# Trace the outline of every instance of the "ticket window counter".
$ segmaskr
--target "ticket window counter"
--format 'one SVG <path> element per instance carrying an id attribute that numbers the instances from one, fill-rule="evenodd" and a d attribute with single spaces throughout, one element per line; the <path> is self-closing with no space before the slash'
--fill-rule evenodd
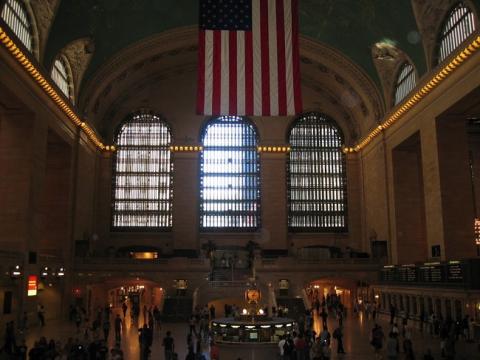
<path id="1" fill-rule="evenodd" d="M 236 343 L 277 343 L 283 335 L 291 334 L 296 323 L 287 320 L 287 322 L 281 323 L 259 324 L 253 325 L 249 324 L 212 322 L 212 328 L 216 342 L 223 342 L 227 343 L 231 342 Z"/>

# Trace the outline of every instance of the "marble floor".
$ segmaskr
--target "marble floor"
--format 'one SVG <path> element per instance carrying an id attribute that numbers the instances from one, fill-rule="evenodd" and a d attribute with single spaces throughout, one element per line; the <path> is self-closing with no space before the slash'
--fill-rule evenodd
<path id="1" fill-rule="evenodd" d="M 371 319 L 367 320 L 361 314 L 357 316 L 348 316 L 344 322 L 344 343 L 346 355 L 339 355 L 335 354 L 336 346 L 335 340 L 332 341 L 332 359 L 341 359 L 370 360 L 375 358 L 369 342 L 370 333 L 374 323 Z M 189 326 L 185 323 L 163 323 L 160 331 L 155 331 L 151 359 L 164 360 L 163 349 L 161 344 L 167 330 L 171 331 L 174 337 L 179 359 L 185 359 L 186 351 L 186 339 Z M 220 360 L 273 360 L 277 358 L 277 346 L 229 346 L 220 346 Z M 42 336 L 61 340 L 65 342 L 68 337 L 83 339 L 83 332 L 77 333 L 75 325 L 69 322 L 51 321 L 43 328 L 34 325 L 27 333 L 26 337 L 27 347 L 31 347 L 36 339 Z M 121 345 L 126 359 L 139 359 L 138 325 L 131 322 L 127 313 Z M 439 340 L 421 332 L 417 329 L 413 329 L 412 336 L 416 359 L 423 359 L 423 355 L 427 348 L 431 349 L 435 359 L 441 359 Z M 480 348 L 478 343 L 470 343 L 460 340 L 457 344 L 457 359 L 480 360 Z M 386 317 L 381 317 L 378 321 L 387 335 L 390 328 Z M 336 319 L 328 319 L 329 329 L 334 329 L 337 324 Z M 113 347 L 113 326 L 109 338 L 109 346 Z M 314 325 L 317 332 L 320 328 L 320 323 L 317 316 Z M 140 325 L 144 325 L 142 320 Z"/>

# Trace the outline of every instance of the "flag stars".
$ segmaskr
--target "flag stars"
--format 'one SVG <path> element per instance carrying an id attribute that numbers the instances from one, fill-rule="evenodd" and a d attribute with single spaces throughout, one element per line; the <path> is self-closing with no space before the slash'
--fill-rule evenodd
<path id="1" fill-rule="evenodd" d="M 220 30 L 251 30 L 251 1 L 239 0 L 200 0 L 200 27 L 205 30 L 211 29 Z M 209 21 L 205 21 L 205 19 L 209 19 Z"/>

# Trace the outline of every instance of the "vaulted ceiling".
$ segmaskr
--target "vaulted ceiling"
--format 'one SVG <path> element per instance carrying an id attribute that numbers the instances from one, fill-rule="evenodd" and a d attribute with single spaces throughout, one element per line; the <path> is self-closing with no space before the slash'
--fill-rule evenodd
<path id="1" fill-rule="evenodd" d="M 91 38 L 94 44 L 81 84 L 78 105 L 83 113 L 105 137 L 111 136 L 111 123 L 121 118 L 122 111 L 128 113 L 128 100 L 134 96 L 138 103 L 149 104 L 148 95 L 143 100 L 139 98 L 141 89 L 152 91 L 158 81 L 163 81 L 173 74 L 193 73 L 196 62 L 196 43 L 195 28 L 198 16 L 198 0 L 61 0 L 47 42 L 43 62 L 44 67 L 49 69 L 57 54 L 79 39 Z M 331 105 L 341 110 L 336 117 L 344 119 L 352 140 L 377 125 L 384 113 L 389 101 L 381 98 L 385 78 L 380 79 L 372 53 L 372 49 L 376 43 L 383 42 L 392 45 L 413 62 L 420 77 L 432 66 L 431 50 L 436 38 L 438 27 L 447 11 L 458 0 L 299 0 L 302 72 L 302 84 L 315 94 L 309 103 L 308 108 L 320 107 L 324 109 Z M 470 6 L 480 8 L 480 0 L 466 0 Z M 394 72 L 394 68 L 385 68 L 387 72 Z M 177 35 L 184 36 L 181 40 Z"/>
<path id="2" fill-rule="evenodd" d="M 46 65 L 50 64 L 58 51 L 73 40 L 87 36 L 93 37 L 95 44 L 95 53 L 86 74 L 87 79 L 109 58 L 123 48 L 142 39 L 169 29 L 196 24 L 198 15 L 198 0 L 62 0 L 53 24 L 47 46 L 45 61 Z M 415 64 L 421 75 L 426 69 L 424 53 L 413 11 L 411 0 L 300 0 L 299 5 L 301 34 L 333 47 L 337 49 L 360 66 L 375 81 L 379 82 L 371 57 L 371 48 L 374 43 L 384 40 L 391 41 L 408 54 Z"/>

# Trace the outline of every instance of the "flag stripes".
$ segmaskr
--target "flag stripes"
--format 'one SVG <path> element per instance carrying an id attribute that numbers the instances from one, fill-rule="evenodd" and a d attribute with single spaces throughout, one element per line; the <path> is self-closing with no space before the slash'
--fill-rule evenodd
<path id="1" fill-rule="evenodd" d="M 219 30 L 199 29 L 199 61 L 197 110 L 198 114 L 215 115 L 257 115 L 262 116 L 293 115 L 302 111 L 300 86 L 298 28 L 298 0 L 251 0 L 251 30 Z"/>

